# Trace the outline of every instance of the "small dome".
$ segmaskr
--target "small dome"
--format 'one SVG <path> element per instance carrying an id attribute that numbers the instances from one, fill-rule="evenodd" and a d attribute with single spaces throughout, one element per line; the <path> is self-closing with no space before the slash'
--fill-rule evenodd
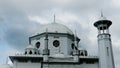
<path id="1" fill-rule="evenodd" d="M 27 47 L 25 48 L 27 49 L 38 49 L 34 46 L 30 45 Z"/>
<path id="2" fill-rule="evenodd" d="M 33 55 L 36 54 L 34 55 L 39 54 L 39 51 L 35 46 L 29 45 L 25 50 L 24 54 L 27 55 L 25 54 Z"/>
<path id="3" fill-rule="evenodd" d="M 45 25 L 45 26 L 35 33 L 35 35 L 38 34 L 45 33 L 46 31 L 47 28 L 48 30 L 48 32 L 53 33 L 67 33 L 72 35 L 73 33 L 69 28 L 64 25 L 56 23 L 52 23 Z"/>
<path id="4" fill-rule="evenodd" d="M 8 64 L 2 64 L 4 65 L 0 65 L 0 68 L 13 68 Z"/>

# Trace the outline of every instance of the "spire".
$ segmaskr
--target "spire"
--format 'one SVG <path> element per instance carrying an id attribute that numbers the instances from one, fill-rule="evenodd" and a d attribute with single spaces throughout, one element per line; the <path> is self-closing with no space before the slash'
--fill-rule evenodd
<path id="1" fill-rule="evenodd" d="M 100 18 L 97 20 L 107 20 L 102 11 L 101 9 Z"/>
<path id="2" fill-rule="evenodd" d="M 75 29 L 74 40 L 75 47 L 78 47 L 77 42 L 77 34 Z"/>
<path id="3" fill-rule="evenodd" d="M 48 28 L 46 28 L 45 40 L 45 49 L 48 49 Z"/>
<path id="4" fill-rule="evenodd" d="M 46 27 L 46 31 L 45 40 L 45 46 L 43 50 L 43 55 L 44 55 L 43 59 L 44 61 L 48 61 L 49 50 L 48 47 L 48 29 Z"/>
<path id="5" fill-rule="evenodd" d="M 77 34 L 75 29 L 75 39 L 76 41 Z"/>
<path id="6" fill-rule="evenodd" d="M 45 39 L 48 39 L 48 28 L 46 28 L 46 34 Z"/>
<path id="7" fill-rule="evenodd" d="M 102 10 L 101 11 L 101 17 L 104 17 Z"/>
<path id="8" fill-rule="evenodd" d="M 55 19 L 56 17 L 54 13 L 54 15 L 54 22 L 55 24 Z"/>

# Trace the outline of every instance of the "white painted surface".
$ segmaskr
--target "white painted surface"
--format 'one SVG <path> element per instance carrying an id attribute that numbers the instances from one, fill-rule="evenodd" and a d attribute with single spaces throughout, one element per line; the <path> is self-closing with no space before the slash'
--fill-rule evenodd
<path id="1" fill-rule="evenodd" d="M 100 68 L 114 68 L 114 62 L 113 57 L 112 48 L 110 36 L 105 34 L 102 34 L 98 36 L 98 42 L 99 56 L 99 64 Z"/>
<path id="2" fill-rule="evenodd" d="M 2 64 L 1 66 L 0 64 L 0 68 L 13 68 L 8 64 Z"/>
<path id="3" fill-rule="evenodd" d="M 84 64 L 48 64 L 50 65 L 46 64 L 43 64 L 43 68 L 98 68 L 98 63 L 90 64 L 82 63 Z"/>
<path id="4" fill-rule="evenodd" d="M 50 51 L 50 55 L 53 55 L 59 53 L 59 48 L 60 50 L 60 52 L 66 54 L 64 55 L 69 55 L 71 53 L 72 49 L 71 48 L 71 44 L 73 43 L 72 39 L 71 39 L 66 36 L 56 35 L 60 38 L 54 38 L 54 36 L 48 36 L 48 40 L 49 38 L 48 43 L 48 48 Z M 41 44 L 40 43 L 40 48 L 39 48 L 41 55 L 43 52 L 43 51 L 45 44 L 45 37 L 44 36 L 42 37 L 38 40 L 35 39 L 31 40 L 31 45 L 35 46 L 36 42 L 40 42 Z M 60 42 L 60 46 L 58 47 L 54 47 L 53 44 L 54 39 L 55 40 L 59 40 Z M 38 37 L 39 37 L 39 36 L 38 35 Z"/>
<path id="5" fill-rule="evenodd" d="M 37 35 L 35 34 L 40 34 L 46 32 L 46 29 L 48 29 L 48 32 L 56 33 L 54 32 L 60 33 L 64 33 L 73 34 L 73 33 L 69 28 L 64 25 L 57 23 L 51 23 L 44 26 L 44 27 L 39 30 L 34 34 L 31 36 Z"/>
<path id="6" fill-rule="evenodd" d="M 15 68 L 41 68 L 41 63 L 30 63 L 32 62 L 24 63 L 20 63 L 18 62 L 16 66 L 18 66 Z"/>

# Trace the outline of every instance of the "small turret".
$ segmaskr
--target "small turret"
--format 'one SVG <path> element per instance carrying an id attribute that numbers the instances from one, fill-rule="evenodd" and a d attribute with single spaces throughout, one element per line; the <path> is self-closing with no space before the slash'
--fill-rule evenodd
<path id="1" fill-rule="evenodd" d="M 39 50 L 35 47 L 31 45 L 30 45 L 25 49 L 25 53 L 23 54 L 28 55 L 39 55 Z"/>
<path id="2" fill-rule="evenodd" d="M 87 50 L 81 47 L 79 49 L 79 56 L 88 56 Z"/>
<path id="3" fill-rule="evenodd" d="M 79 56 L 78 58 L 79 55 L 78 44 L 76 32 L 75 30 L 74 40 L 74 44 L 75 44 L 73 51 L 74 61 L 77 62 L 79 61 Z M 76 46 L 77 48 L 78 49 L 75 48 Z"/>

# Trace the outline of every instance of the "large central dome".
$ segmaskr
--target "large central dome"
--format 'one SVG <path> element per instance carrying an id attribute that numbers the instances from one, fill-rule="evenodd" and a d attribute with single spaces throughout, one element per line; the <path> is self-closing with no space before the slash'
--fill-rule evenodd
<path id="1" fill-rule="evenodd" d="M 69 28 L 64 25 L 57 23 L 51 23 L 49 24 L 48 24 L 44 26 L 42 26 L 44 27 L 40 29 L 37 33 L 38 34 L 45 33 L 47 28 L 48 32 L 53 33 L 67 33 L 72 35 L 73 33 Z"/>

